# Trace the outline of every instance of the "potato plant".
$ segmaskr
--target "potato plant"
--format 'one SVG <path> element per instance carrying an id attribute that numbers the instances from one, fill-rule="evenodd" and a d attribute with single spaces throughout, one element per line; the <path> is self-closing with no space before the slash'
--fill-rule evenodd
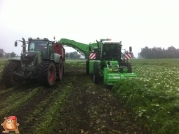
<path id="1" fill-rule="evenodd" d="M 148 60 L 133 60 L 134 67 L 134 71 L 138 73 L 138 78 L 136 79 L 127 80 L 121 81 L 115 85 L 114 90 L 117 96 L 120 97 L 125 106 L 131 110 L 136 118 L 141 120 L 144 122 L 144 126 L 148 127 L 152 133 L 159 133 L 163 134 L 172 133 L 179 133 L 179 111 L 178 113 L 179 107 L 179 69 L 178 65 L 179 61 L 177 59 L 169 60 L 149 60 L 148 59 L 149 63 L 145 62 Z"/>

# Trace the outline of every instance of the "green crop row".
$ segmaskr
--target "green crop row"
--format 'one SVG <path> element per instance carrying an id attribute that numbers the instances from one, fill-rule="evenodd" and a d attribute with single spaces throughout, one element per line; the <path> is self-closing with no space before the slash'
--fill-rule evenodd
<path id="1" fill-rule="evenodd" d="M 132 112 L 135 118 L 142 121 L 144 126 L 149 129 L 151 133 L 162 134 L 174 134 L 179 133 L 179 75 L 178 60 L 174 59 L 175 60 L 133 60 L 132 62 L 134 66 L 134 72 L 138 73 L 138 78 L 127 80 L 122 80 L 114 86 L 113 90 L 117 96 L 121 99 L 122 103 Z M 150 62 L 144 65 L 148 61 Z"/>
<path id="2" fill-rule="evenodd" d="M 0 59 L 0 84 L 2 81 L 2 76 L 1 78 L 2 74 L 2 71 L 4 66 L 7 61 L 8 60 L 2 59 Z"/>
<path id="3" fill-rule="evenodd" d="M 155 65 L 159 66 L 172 67 L 179 67 L 179 63 L 178 65 L 179 61 L 179 59 L 132 59 L 128 61 L 135 65 Z"/>

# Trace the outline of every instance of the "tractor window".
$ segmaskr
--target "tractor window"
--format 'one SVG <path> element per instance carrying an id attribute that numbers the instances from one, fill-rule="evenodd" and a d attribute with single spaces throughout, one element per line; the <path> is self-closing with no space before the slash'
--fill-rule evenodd
<path id="1" fill-rule="evenodd" d="M 108 44 L 103 44 L 103 50 L 102 55 L 103 59 L 109 60 L 112 59 L 117 59 L 118 57 L 118 44 L 114 44 L 113 42 L 113 44 L 107 43 Z"/>
<path id="2" fill-rule="evenodd" d="M 32 51 L 34 51 L 35 47 L 35 43 L 31 43 L 29 46 L 29 50 Z"/>
<path id="3" fill-rule="evenodd" d="M 52 47 L 52 43 L 49 43 L 49 46 Z"/>
<path id="4" fill-rule="evenodd" d="M 114 52 L 118 50 L 118 44 L 104 44 L 103 47 L 103 51 L 113 51 Z"/>
<path id="5" fill-rule="evenodd" d="M 47 47 L 48 41 L 44 41 L 34 40 L 30 42 L 29 43 L 29 51 L 42 51 L 47 50 Z"/>

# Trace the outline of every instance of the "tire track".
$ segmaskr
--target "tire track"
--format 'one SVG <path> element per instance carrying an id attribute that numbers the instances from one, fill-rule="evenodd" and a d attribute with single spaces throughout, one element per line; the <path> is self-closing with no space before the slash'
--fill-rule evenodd
<path id="1" fill-rule="evenodd" d="M 59 125 L 59 133 L 69 134 L 73 133 L 74 134 L 79 134 L 79 133 L 83 134 L 87 133 L 88 134 L 100 134 L 98 133 L 119 134 L 127 133 L 134 134 L 147 134 L 147 132 L 142 128 L 140 123 L 133 119 L 131 113 L 125 109 L 123 107 L 118 98 L 101 82 L 99 85 L 95 85 L 90 78 L 90 76 L 87 76 L 84 71 L 86 69 L 83 67 L 76 69 L 79 70 L 75 73 L 72 73 L 74 68 L 68 69 L 71 70 L 69 74 L 76 77 L 76 81 L 74 82 L 74 86 L 70 96 L 68 100 L 64 105 L 59 117 L 60 122 Z"/>
<path id="2" fill-rule="evenodd" d="M 132 134 L 136 133 L 140 134 L 147 133 L 141 126 L 140 128 L 140 122 L 135 121 L 132 117 L 131 113 L 125 109 L 123 107 L 119 100 L 102 82 L 98 85 L 95 85 L 92 81 L 90 77 L 86 75 L 85 70 L 85 65 L 73 64 L 74 65 L 68 64 L 65 65 L 65 75 L 63 80 L 56 83 L 53 87 L 49 88 L 40 87 L 39 85 L 34 83 L 26 84 L 8 91 L 3 92 L 1 96 L 5 95 L 6 97 L 12 93 L 22 95 L 18 102 L 18 97 L 14 97 L 11 101 L 7 99 L 6 101 L 10 102 L 14 99 L 14 104 L 11 105 L 17 105 L 17 107 L 9 106 L 0 114 L 2 117 L 6 114 L 10 114 L 14 115 L 18 117 L 18 122 L 20 125 L 19 129 L 21 133 L 29 134 L 34 133 L 47 133 L 54 134 L 58 133 L 71 134 L 80 134 L 100 134 L 98 133 L 119 134 L 128 133 Z"/>

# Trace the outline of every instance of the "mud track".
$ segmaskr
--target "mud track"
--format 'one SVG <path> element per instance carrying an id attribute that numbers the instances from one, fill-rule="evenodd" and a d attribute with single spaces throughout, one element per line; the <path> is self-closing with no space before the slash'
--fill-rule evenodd
<path id="1" fill-rule="evenodd" d="M 20 93 L 24 96 L 29 93 L 37 90 L 33 96 L 29 97 L 29 99 L 15 109 L 10 111 L 7 111 L 6 114 L 0 114 L 1 122 L 3 122 L 3 116 L 14 115 L 18 117 L 19 129 L 20 133 L 29 134 L 35 133 L 48 134 L 54 134 L 58 133 L 67 134 L 102 134 L 100 133 L 109 134 L 147 134 L 147 132 L 143 129 L 141 124 L 133 119 L 130 113 L 125 110 L 120 102 L 119 98 L 116 97 L 112 91 L 105 86 L 102 82 L 98 85 L 94 84 L 89 76 L 85 75 L 85 65 L 79 66 L 80 62 L 75 65 L 65 64 L 65 75 L 63 81 L 56 83 L 54 87 L 49 88 L 45 88 L 40 86 L 35 82 L 27 84 L 17 88 L 12 89 L 8 89 L 10 91 L 6 91 L 7 89 L 1 89 L 0 96 L 1 103 L 2 101 L 12 94 Z M 6 104 L 1 104 L 0 108 L 4 108 Z M 12 103 L 8 105 L 10 107 L 14 102 L 8 101 Z M 18 97 L 13 99 L 17 102 Z M 3 131 L 3 128 L 1 127 L 0 131 Z"/>

